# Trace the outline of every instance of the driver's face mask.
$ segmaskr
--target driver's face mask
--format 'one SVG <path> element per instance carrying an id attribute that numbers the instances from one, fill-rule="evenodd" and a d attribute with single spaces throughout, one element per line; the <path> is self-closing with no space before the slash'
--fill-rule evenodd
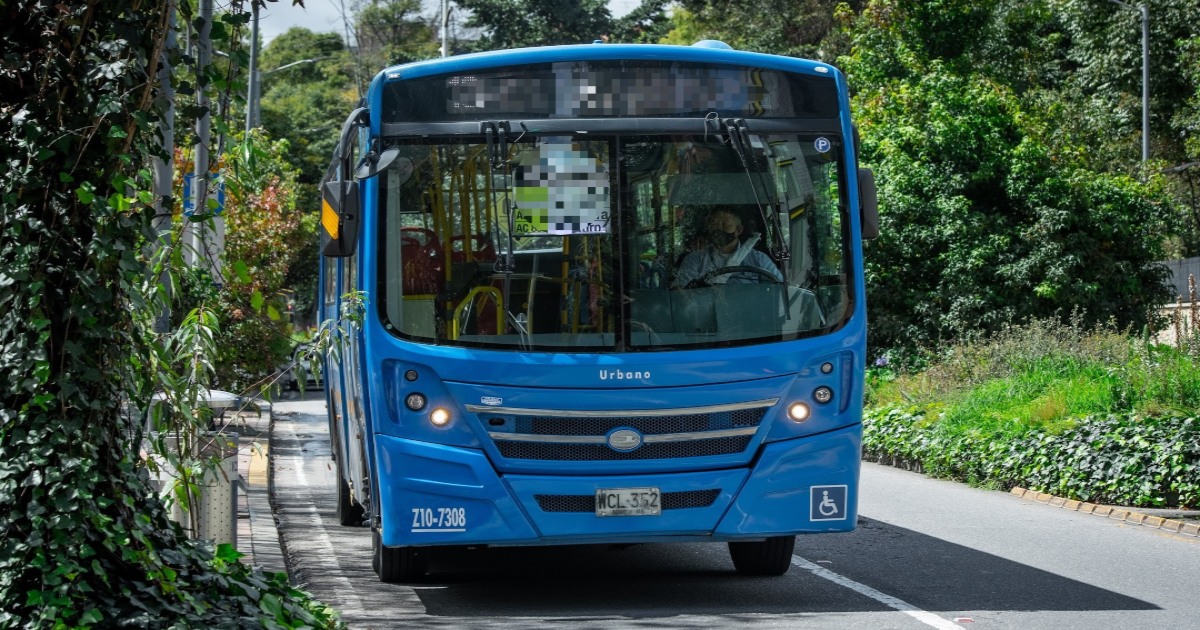
<path id="1" fill-rule="evenodd" d="M 719 229 L 713 229 L 709 231 L 709 240 L 716 248 L 724 248 L 736 240 L 737 240 L 737 234 L 736 230 L 727 232 Z"/>

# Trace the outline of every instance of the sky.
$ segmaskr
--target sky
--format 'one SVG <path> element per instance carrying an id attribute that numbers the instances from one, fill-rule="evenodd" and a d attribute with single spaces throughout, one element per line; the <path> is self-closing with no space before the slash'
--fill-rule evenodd
<path id="1" fill-rule="evenodd" d="M 292 0 L 280 0 L 266 4 L 266 8 L 260 10 L 260 32 L 265 43 L 292 27 L 303 27 L 315 32 L 335 32 L 341 34 L 346 33 L 342 18 L 344 6 L 347 13 L 353 4 L 353 0 L 305 0 L 305 7 L 293 6 Z M 640 0 L 609 0 L 609 8 L 614 16 L 622 16 L 637 6 Z M 436 0 L 424 0 L 428 8 L 425 13 L 431 14 L 438 10 L 440 3 Z"/>

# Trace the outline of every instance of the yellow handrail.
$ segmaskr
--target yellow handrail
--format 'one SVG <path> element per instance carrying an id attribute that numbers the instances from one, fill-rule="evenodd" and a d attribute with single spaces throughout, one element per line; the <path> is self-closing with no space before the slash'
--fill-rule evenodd
<path id="1" fill-rule="evenodd" d="M 450 339 L 458 339 L 461 333 L 459 329 L 460 318 L 465 310 L 473 305 L 476 297 L 482 293 L 490 294 L 496 306 L 497 335 L 503 329 L 505 322 L 503 315 L 503 299 L 499 290 L 491 286 L 476 286 L 469 291 L 467 295 L 454 310 L 451 324 Z"/>

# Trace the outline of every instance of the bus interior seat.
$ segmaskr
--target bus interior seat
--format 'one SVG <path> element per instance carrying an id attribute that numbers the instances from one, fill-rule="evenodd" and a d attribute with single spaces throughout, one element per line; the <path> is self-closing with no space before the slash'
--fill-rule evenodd
<path id="1" fill-rule="evenodd" d="M 403 263 L 402 286 L 403 293 L 407 295 L 427 295 L 440 293 L 445 282 L 443 255 L 439 240 L 435 232 L 429 229 L 420 227 L 402 227 L 401 232 L 401 259 Z"/>
<path id="2" fill-rule="evenodd" d="M 457 263 L 474 261 L 481 262 L 491 262 L 496 260 L 497 256 L 496 251 L 488 237 L 476 234 L 477 235 L 455 235 L 450 237 L 451 263 Z M 469 238 L 470 240 L 471 250 L 468 257 L 466 245 Z"/>

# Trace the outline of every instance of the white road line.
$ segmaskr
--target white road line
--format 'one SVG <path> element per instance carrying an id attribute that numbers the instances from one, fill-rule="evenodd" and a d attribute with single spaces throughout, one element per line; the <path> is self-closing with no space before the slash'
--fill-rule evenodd
<path id="1" fill-rule="evenodd" d="M 310 531 L 315 532 L 316 541 L 323 551 L 323 556 L 338 565 L 335 580 L 338 585 L 339 595 L 346 604 L 344 608 L 359 612 L 364 611 L 362 602 L 358 597 L 352 583 L 340 566 L 339 555 L 326 531 L 320 514 L 315 504 L 305 505 Z M 302 457 L 288 457 L 291 461 L 297 482 L 303 487 L 310 487 L 308 476 L 305 470 L 305 465 L 309 463 Z M 299 442 L 293 426 L 290 422 L 287 427 L 290 439 Z"/>
<path id="2" fill-rule="evenodd" d="M 827 569 L 798 556 L 793 556 L 791 561 L 792 565 L 808 571 L 813 574 L 868 597 L 891 608 L 904 613 L 929 626 L 941 630 L 965 630 L 961 626 L 934 614 L 920 609 L 904 601 L 857 582 Z"/>

